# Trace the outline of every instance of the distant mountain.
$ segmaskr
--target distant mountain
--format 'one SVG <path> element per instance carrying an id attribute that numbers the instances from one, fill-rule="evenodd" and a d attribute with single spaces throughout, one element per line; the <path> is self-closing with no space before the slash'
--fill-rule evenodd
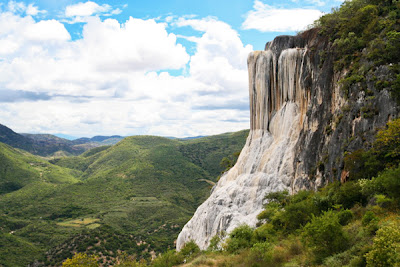
<path id="1" fill-rule="evenodd" d="M 51 156 L 58 157 L 74 155 L 78 155 L 90 149 L 101 146 L 113 145 L 121 141 L 124 137 L 118 135 L 110 136 L 96 136 L 92 138 L 81 138 L 73 140 L 72 141 L 67 139 L 58 137 L 50 134 L 33 134 L 25 133 L 19 134 L 4 125 L 0 124 L 0 142 L 7 144 L 13 147 L 25 150 L 33 154 L 46 157 Z"/>
<path id="2" fill-rule="evenodd" d="M 108 145 L 115 144 L 125 138 L 123 137 L 118 135 L 115 135 L 111 136 L 95 136 L 91 138 L 85 138 L 87 137 L 79 138 L 71 141 L 75 144 L 79 144 L 96 143 L 100 143 L 106 145 Z"/>
<path id="3" fill-rule="evenodd" d="M 21 135 L 15 132 L 9 128 L 1 124 L 0 125 L 0 142 L 5 143 L 13 147 L 18 148 L 24 149 L 30 151 L 34 149 L 34 141 Z"/>

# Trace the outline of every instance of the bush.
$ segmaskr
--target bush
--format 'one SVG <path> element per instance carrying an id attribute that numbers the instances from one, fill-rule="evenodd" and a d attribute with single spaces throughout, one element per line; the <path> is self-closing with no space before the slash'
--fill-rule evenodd
<path id="1" fill-rule="evenodd" d="M 384 267 L 388 266 L 400 266 L 400 225 L 398 221 L 390 222 L 386 225 L 377 231 L 376 237 L 374 238 L 372 247 L 371 251 L 366 254 L 367 262 L 367 266 L 380 266 Z"/>
<path id="2" fill-rule="evenodd" d="M 399 200 L 400 196 L 400 166 L 395 169 L 391 169 L 387 170 L 379 175 L 375 180 L 375 181 L 378 185 L 382 186 L 389 197 L 391 197 L 395 198 Z"/>
<path id="3" fill-rule="evenodd" d="M 373 235 L 378 230 L 378 226 L 379 218 L 371 211 L 367 211 L 364 215 L 361 221 L 362 222 L 362 226 L 364 226 L 367 233 Z"/>
<path id="4" fill-rule="evenodd" d="M 272 241 L 276 238 L 276 231 L 271 223 L 266 223 L 254 230 L 254 239 L 259 242 Z"/>
<path id="5" fill-rule="evenodd" d="M 246 260 L 246 265 L 249 266 L 265 266 L 266 264 L 267 263 L 271 261 L 272 257 L 272 248 L 270 244 L 266 242 L 262 242 L 264 243 L 255 243 L 252 248 L 251 248 Z"/>
<path id="6" fill-rule="evenodd" d="M 347 210 L 343 210 L 338 213 L 339 223 L 344 226 L 348 224 L 353 218 L 354 216 L 352 212 L 353 211 Z"/>
<path id="7" fill-rule="evenodd" d="M 365 204 L 366 204 L 367 200 L 365 196 L 362 193 L 360 184 L 355 182 L 350 181 L 350 182 L 343 183 L 334 194 L 332 198 L 336 204 L 339 204 L 343 206 L 343 208 L 348 209 L 352 208 L 356 203 Z"/>
<path id="8" fill-rule="evenodd" d="M 161 255 L 155 259 L 152 263 L 153 266 L 158 267 L 170 267 L 183 263 L 184 258 L 180 254 L 175 252 L 175 250 L 168 250 L 167 252 Z"/>
<path id="9" fill-rule="evenodd" d="M 186 243 L 179 253 L 181 255 L 186 259 L 191 257 L 191 256 L 195 255 L 200 252 L 200 250 L 197 244 L 192 240 L 190 242 Z"/>
<path id="10" fill-rule="evenodd" d="M 306 225 L 302 234 L 304 243 L 312 249 L 316 258 L 316 262 L 321 262 L 324 258 L 345 250 L 348 246 L 349 241 L 347 236 L 343 230 L 342 226 L 339 222 L 338 214 L 332 211 L 328 211 L 324 212 L 322 216 L 312 218 L 311 222 Z"/>
<path id="11" fill-rule="evenodd" d="M 211 238 L 210 243 L 207 249 L 209 251 L 221 251 L 222 247 L 221 246 L 221 241 L 225 236 L 225 232 L 220 232 L 222 233 L 219 233 L 213 237 Z"/>
<path id="12" fill-rule="evenodd" d="M 237 253 L 241 250 L 245 248 L 249 248 L 252 246 L 253 230 L 250 226 L 244 224 L 234 229 L 229 235 L 229 237 L 226 244 L 226 250 L 231 253 Z"/>

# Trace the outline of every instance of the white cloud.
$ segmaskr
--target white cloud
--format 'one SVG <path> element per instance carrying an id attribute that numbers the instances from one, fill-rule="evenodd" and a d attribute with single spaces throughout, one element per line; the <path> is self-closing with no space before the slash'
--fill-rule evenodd
<path id="1" fill-rule="evenodd" d="M 97 3 L 90 1 L 85 2 L 85 3 L 81 2 L 77 4 L 73 5 L 67 6 L 65 10 L 65 16 L 68 17 L 75 17 L 73 16 L 85 17 L 100 13 L 104 13 L 109 11 L 111 10 L 111 6 L 107 4 L 99 5 Z"/>
<path id="2" fill-rule="evenodd" d="M 29 40 L 36 41 L 67 41 L 71 39 L 69 32 L 65 28 L 63 24 L 55 20 L 43 20 L 36 23 L 31 24 L 26 27 L 26 31 L 24 33 L 25 37 Z"/>
<path id="3" fill-rule="evenodd" d="M 106 134 L 150 134 L 174 136 L 186 136 L 214 134 L 248 128 L 247 54 L 252 50 L 252 46 L 244 46 L 237 33 L 229 25 L 214 18 L 196 19 L 187 17 L 179 19 L 171 18 L 178 27 L 188 26 L 201 33 L 200 37 L 186 36 L 196 44 L 196 51 L 191 58 L 183 46 L 178 43 L 176 35 L 167 31 L 168 24 L 151 19 L 128 18 L 123 24 L 113 19 L 102 19 L 96 16 L 87 16 L 81 39 L 72 40 L 64 25 L 56 20 L 35 20 L 30 16 L 23 16 L 6 12 L 0 14 L 0 88 L 6 92 L 15 91 L 14 95 L 21 98 L 10 101 L 1 97 L 0 121 L 19 132 L 46 132 L 50 133 L 65 132 L 76 136 Z M 176 69 L 183 71 L 184 75 L 173 76 L 164 70 Z"/>
<path id="4" fill-rule="evenodd" d="M 264 32 L 280 32 L 297 31 L 304 30 L 307 26 L 311 24 L 323 14 L 322 12 L 316 9 L 290 9 L 276 8 L 263 3 L 259 0 L 255 0 L 253 10 L 247 13 L 246 18 L 241 27 L 246 30 L 255 29 Z M 319 0 L 315 0 L 312 2 L 320 2 Z"/>
<path id="5" fill-rule="evenodd" d="M 22 12 L 26 10 L 26 6 L 23 2 L 9 1 L 8 4 L 8 10 L 13 13 L 15 13 Z"/>
<path id="6" fill-rule="evenodd" d="M 229 25 L 214 18 L 196 19 L 191 19 L 179 18 L 176 23 L 177 26 L 189 26 L 198 31 L 205 32 L 200 38 L 187 38 L 197 43 L 197 52 L 191 57 L 190 68 L 190 73 L 192 77 L 202 81 L 210 86 L 204 90 L 211 91 L 233 91 L 242 90 L 247 87 L 247 56 L 253 49 L 251 45 L 244 46 L 237 32 L 230 27 Z"/>
<path id="7" fill-rule="evenodd" d="M 29 4 L 25 11 L 27 15 L 33 16 L 37 16 L 39 14 L 44 14 L 48 12 L 44 10 L 38 10 L 40 9 L 32 4 Z"/>
<path id="8" fill-rule="evenodd" d="M 48 12 L 44 10 L 39 10 L 39 8 L 33 4 L 32 3 L 27 6 L 26 5 L 24 2 L 9 1 L 7 7 L 8 11 L 15 14 L 22 13 L 26 12 L 24 13 L 27 15 L 32 16 L 36 16 L 40 14 L 44 14 Z"/>

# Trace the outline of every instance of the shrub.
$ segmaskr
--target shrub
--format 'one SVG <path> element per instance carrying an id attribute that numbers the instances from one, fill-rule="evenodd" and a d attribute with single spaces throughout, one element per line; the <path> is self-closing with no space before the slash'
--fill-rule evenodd
<path id="1" fill-rule="evenodd" d="M 364 215 L 361 222 L 362 222 L 362 224 L 365 228 L 367 232 L 367 233 L 372 234 L 376 234 L 374 233 L 378 230 L 378 226 L 379 218 L 371 211 L 367 211 Z"/>
<path id="2" fill-rule="evenodd" d="M 354 216 L 352 212 L 353 211 L 347 210 L 343 210 L 338 213 L 339 223 L 344 226 L 345 225 L 346 225 L 352 220 Z"/>
<path id="3" fill-rule="evenodd" d="M 239 226 L 232 231 L 229 235 L 226 246 L 226 250 L 231 253 L 237 253 L 241 250 L 245 248 L 250 248 L 252 244 L 253 230 L 250 226 L 249 226 L 245 224 Z"/>
<path id="4" fill-rule="evenodd" d="M 367 262 L 367 266 L 380 266 L 384 267 L 388 266 L 400 266 L 400 225 L 398 221 L 390 222 L 386 225 L 377 231 L 376 237 L 374 238 L 372 247 L 371 251 L 366 254 Z"/>
<path id="5" fill-rule="evenodd" d="M 225 232 L 221 232 L 223 233 L 220 233 L 211 238 L 210 243 L 207 249 L 209 251 L 221 251 L 221 241 L 225 235 Z"/>
<path id="6" fill-rule="evenodd" d="M 254 238 L 255 240 L 260 242 L 269 241 L 273 241 L 276 237 L 276 231 L 271 223 L 266 223 L 254 230 Z"/>
<path id="7" fill-rule="evenodd" d="M 167 252 L 163 254 L 158 257 L 152 262 L 153 266 L 158 267 L 170 267 L 183 263 L 184 258 L 180 254 L 175 252 L 175 250 L 168 250 Z"/>
<path id="8" fill-rule="evenodd" d="M 389 169 L 379 175 L 375 180 L 375 181 L 378 185 L 382 186 L 389 197 L 392 197 L 398 199 L 400 198 L 400 166 L 395 169 Z"/>
<path id="9" fill-rule="evenodd" d="M 353 207 L 356 203 L 365 204 L 367 200 L 365 196 L 363 195 L 361 191 L 361 187 L 358 183 L 350 181 L 343 184 L 337 189 L 340 189 L 336 191 L 332 197 L 336 204 L 341 204 L 345 209 L 349 209 Z"/>
<path id="10" fill-rule="evenodd" d="M 312 249 L 316 258 L 317 262 L 321 262 L 323 258 L 330 256 L 334 254 L 342 251 L 347 248 L 349 240 L 342 228 L 342 226 L 339 222 L 339 218 L 336 212 L 331 211 L 323 212 L 323 215 L 318 217 L 313 217 L 311 221 L 304 228 L 303 234 L 302 234 L 304 243 Z"/>
<path id="11" fill-rule="evenodd" d="M 272 258 L 272 248 L 270 244 L 266 242 L 262 242 L 264 243 L 255 243 L 252 248 L 251 248 L 246 260 L 246 265 L 249 266 L 265 266 L 267 262 L 270 262 Z"/>
<path id="12" fill-rule="evenodd" d="M 200 250 L 197 244 L 192 240 L 190 242 L 186 243 L 179 253 L 181 255 L 185 258 L 188 258 L 192 256 L 193 255 L 195 255 L 200 252 Z"/>

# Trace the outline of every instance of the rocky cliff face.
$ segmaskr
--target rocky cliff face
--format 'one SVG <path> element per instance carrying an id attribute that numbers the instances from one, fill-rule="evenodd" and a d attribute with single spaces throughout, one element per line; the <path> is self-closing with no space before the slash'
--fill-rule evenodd
<path id="1" fill-rule="evenodd" d="M 323 38 L 319 37 L 316 30 L 311 30 L 297 36 L 281 36 L 266 44 L 265 51 L 254 51 L 248 57 L 250 105 L 251 117 L 250 134 L 235 166 L 228 172 L 223 175 L 209 197 L 197 210 L 193 217 L 184 227 L 177 240 L 177 250 L 192 239 L 203 249 L 207 248 L 212 237 L 223 230 L 229 232 L 239 225 L 245 223 L 254 227 L 257 221 L 256 217 L 263 209 L 263 199 L 267 192 L 286 190 L 292 193 L 302 189 L 314 189 L 331 181 L 343 178 L 343 156 L 345 151 L 350 151 L 366 146 L 373 137 L 377 128 L 384 126 L 388 119 L 397 116 L 398 110 L 386 91 L 376 91 L 371 82 L 366 89 L 355 85 L 347 92 L 343 92 L 338 81 L 344 77 L 345 71 L 335 72 L 333 66 L 332 45 Z M 373 115 L 365 116 L 365 107 L 373 107 Z M 365 97 L 367 89 L 374 97 Z"/>

